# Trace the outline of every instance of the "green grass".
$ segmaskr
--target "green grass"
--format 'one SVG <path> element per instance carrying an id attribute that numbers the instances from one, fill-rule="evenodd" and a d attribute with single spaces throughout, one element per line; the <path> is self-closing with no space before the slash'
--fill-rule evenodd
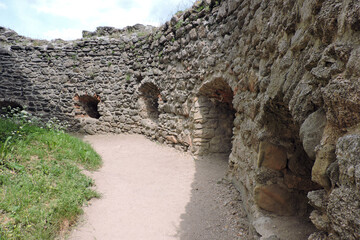
<path id="1" fill-rule="evenodd" d="M 81 206 L 94 197 L 99 197 L 98 193 L 89 188 L 93 185 L 93 180 L 81 173 L 81 167 L 92 171 L 101 165 L 101 160 L 98 154 L 86 143 L 61 131 L 42 128 L 27 123 L 17 124 L 10 120 L 0 118 L 0 239 L 53 239 L 70 224 L 74 223 L 82 212 Z"/>
<path id="2" fill-rule="evenodd" d="M 184 24 L 184 21 L 183 20 L 179 20 L 176 24 L 175 27 L 176 31 L 177 30 Z"/>

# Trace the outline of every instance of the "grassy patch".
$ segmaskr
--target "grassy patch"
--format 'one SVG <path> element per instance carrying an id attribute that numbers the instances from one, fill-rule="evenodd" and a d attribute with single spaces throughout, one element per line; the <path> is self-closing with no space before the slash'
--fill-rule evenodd
<path id="1" fill-rule="evenodd" d="M 0 239 L 53 239 L 65 228 L 75 222 L 78 215 L 82 213 L 81 206 L 88 200 L 99 195 L 90 188 L 94 182 L 88 177 L 81 173 L 81 167 L 92 171 L 101 165 L 101 160 L 98 154 L 88 144 L 53 127 L 40 127 L 26 121 L 21 122 L 0 118 Z"/>

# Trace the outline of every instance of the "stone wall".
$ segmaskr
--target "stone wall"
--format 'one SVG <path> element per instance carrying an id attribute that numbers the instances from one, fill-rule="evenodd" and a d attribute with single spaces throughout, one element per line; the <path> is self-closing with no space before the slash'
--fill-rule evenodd
<path id="1" fill-rule="evenodd" d="M 109 27 L 100 27 L 94 32 L 84 32 L 82 40 L 69 41 L 55 40 L 51 42 L 29 39 L 5 28 L 0 28 L 0 105 L 8 102 L 28 107 L 29 111 L 44 118 L 56 117 L 69 122 L 72 130 L 88 133 L 141 133 L 151 138 L 197 155 L 216 154 L 229 154 L 229 177 L 242 194 L 249 219 L 254 222 L 262 216 L 284 215 L 289 216 L 306 216 L 311 212 L 310 219 L 320 231 L 312 235 L 310 239 L 360 239 L 360 227 L 359 159 L 360 85 L 360 21 L 358 1 L 291 0 L 285 1 L 235 0 L 219 1 L 206 0 L 198 2 L 190 9 L 178 14 L 159 28 L 137 25 L 120 30 Z"/>

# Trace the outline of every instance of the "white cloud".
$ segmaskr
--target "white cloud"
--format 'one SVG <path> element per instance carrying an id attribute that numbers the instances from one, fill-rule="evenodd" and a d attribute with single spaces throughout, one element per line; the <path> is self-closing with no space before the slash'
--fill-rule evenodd
<path id="1" fill-rule="evenodd" d="M 82 37 L 82 31 L 81 29 L 77 29 L 69 28 L 67 29 L 56 29 L 49 31 L 43 33 L 43 37 L 46 39 L 53 39 L 60 38 L 64 40 L 71 40 L 78 39 Z"/>
<path id="2" fill-rule="evenodd" d="M 5 3 L 1 2 L 0 3 L 0 9 L 7 9 L 7 5 Z"/>
<path id="3" fill-rule="evenodd" d="M 37 11 L 41 13 L 46 13 L 52 15 L 59 16 L 78 21 L 86 25 L 97 22 L 108 23 L 118 23 L 115 25 L 121 25 L 125 26 L 130 23 L 134 24 L 141 21 L 144 21 L 148 15 L 151 1 L 146 1 L 136 0 L 131 2 L 127 1 L 105 0 L 101 1 L 97 0 L 64 0 L 60 1 L 54 0 L 36 0 L 32 6 Z M 134 22 L 133 18 L 137 18 L 137 22 Z"/>
<path id="4" fill-rule="evenodd" d="M 151 6 L 151 1 L 135 0 L 124 0 L 120 1 L 116 0 L 75 0 L 64 0 L 60 1 L 54 0 L 35 0 L 31 6 L 34 9 L 39 13 L 44 13 L 49 15 L 63 17 L 74 22 L 78 26 L 80 25 L 82 29 L 61 29 L 57 28 L 42 34 L 45 39 L 60 38 L 67 40 L 78 38 L 80 38 L 82 30 L 87 30 L 94 31 L 97 26 L 111 26 L 121 28 L 139 23 L 151 25 L 159 25 L 159 22 L 153 21 L 149 17 Z"/>
<path id="5" fill-rule="evenodd" d="M 159 16 L 157 20 L 153 15 L 155 10 L 161 12 L 171 12 L 172 10 L 181 6 L 190 6 L 194 0 L 125 0 L 74 0 L 35 0 L 32 6 L 38 12 L 67 18 L 79 22 L 85 26 L 91 27 L 93 28 L 97 26 L 104 25 L 119 27 L 124 27 L 129 25 L 133 25 L 137 23 L 159 25 L 159 21 L 163 20 L 163 16 Z"/>
<path id="6" fill-rule="evenodd" d="M 170 13 L 178 9 L 181 4 L 183 7 L 185 2 L 193 2 L 196 0 L 98 0 L 11 0 L 10 8 L 14 9 L 14 17 L 11 18 L 15 29 L 19 29 L 26 35 L 49 39 L 58 38 L 62 38 L 67 40 L 80 38 L 82 30 L 94 31 L 99 26 L 110 26 L 120 28 L 133 25 L 138 23 L 158 26 L 170 17 Z M 0 0 L 0 3 L 4 0 Z"/>

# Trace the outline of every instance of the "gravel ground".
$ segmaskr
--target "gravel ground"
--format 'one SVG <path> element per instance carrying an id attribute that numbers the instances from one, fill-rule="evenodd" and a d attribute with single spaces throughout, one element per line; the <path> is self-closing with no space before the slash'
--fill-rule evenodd
<path id="1" fill-rule="evenodd" d="M 93 200 L 84 209 L 84 213 L 79 222 L 66 237 L 66 239 L 87 239 L 158 240 L 176 239 L 185 240 L 225 240 L 248 239 L 248 222 L 245 214 L 241 209 L 241 201 L 239 193 L 224 179 L 227 169 L 227 161 L 221 157 L 205 157 L 194 160 L 190 155 L 151 141 L 140 135 L 96 135 L 83 138 L 92 144 L 95 150 L 102 156 L 104 164 L 101 169 L 90 174 L 95 180 L 97 190 L 102 194 L 102 198 Z"/>

